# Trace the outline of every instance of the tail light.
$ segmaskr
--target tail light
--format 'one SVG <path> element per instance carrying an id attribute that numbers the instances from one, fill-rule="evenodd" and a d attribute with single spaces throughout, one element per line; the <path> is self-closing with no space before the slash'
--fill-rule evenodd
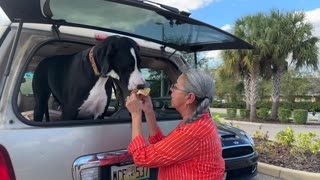
<path id="1" fill-rule="evenodd" d="M 15 177 L 13 167 L 8 153 L 6 149 L 1 145 L 0 146 L 0 180 L 15 180 Z"/>

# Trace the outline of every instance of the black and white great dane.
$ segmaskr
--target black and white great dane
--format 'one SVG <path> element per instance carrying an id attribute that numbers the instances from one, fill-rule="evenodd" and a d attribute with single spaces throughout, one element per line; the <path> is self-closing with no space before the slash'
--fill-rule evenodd
<path id="1" fill-rule="evenodd" d="M 95 119 L 102 115 L 110 102 L 112 90 L 112 78 L 118 79 L 122 83 L 130 90 L 136 89 L 140 86 L 144 86 L 145 82 L 139 69 L 141 60 L 139 53 L 139 48 L 135 41 L 126 37 L 114 36 L 110 36 L 97 45 L 81 52 L 70 55 L 60 55 L 47 58 L 41 61 L 35 70 L 32 85 L 35 101 L 34 116 L 34 120 L 39 122 L 43 120 L 44 115 L 49 122 L 48 101 L 51 94 L 54 98 L 61 106 L 62 111 L 61 120 L 73 120 L 82 117 L 94 117 Z"/>

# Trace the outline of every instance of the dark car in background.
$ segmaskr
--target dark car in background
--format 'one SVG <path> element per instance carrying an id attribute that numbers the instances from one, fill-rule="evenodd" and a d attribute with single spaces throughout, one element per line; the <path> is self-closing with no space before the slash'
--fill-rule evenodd
<path id="1" fill-rule="evenodd" d="M 134 166 L 131 155 L 126 150 L 131 138 L 131 120 L 130 115 L 124 105 L 124 98 L 129 93 L 118 80 L 114 80 L 110 105 L 104 117 L 100 119 L 66 120 L 59 120 L 61 111 L 51 95 L 48 104 L 50 121 L 33 122 L 34 97 L 31 86 L 34 70 L 43 59 L 56 55 L 68 55 L 88 49 L 108 36 L 115 35 L 131 37 L 139 44 L 141 52 L 141 71 L 151 90 L 151 95 L 159 125 L 165 134 L 170 132 L 180 121 L 181 117 L 170 105 L 169 86 L 174 83 L 181 72 L 189 66 L 183 57 L 184 53 L 197 53 L 202 51 L 228 49 L 251 49 L 251 45 L 229 33 L 200 21 L 190 18 L 190 14 L 172 7 L 148 1 L 125 0 L 0 0 L 0 5 L 10 20 L 0 24 L 0 173 L 0 180 L 58 180 L 90 180 L 94 179 L 101 180 L 109 179 L 116 180 L 129 179 L 128 170 L 132 179 L 156 179 L 157 170 Z M 233 127 L 217 124 L 223 147 L 223 154 L 226 164 L 226 178 L 248 178 L 254 176 L 257 172 L 257 155 L 251 137 L 243 131 Z M 146 124 L 143 123 L 145 137 L 147 135 Z"/>
<path id="2" fill-rule="evenodd" d="M 254 148 L 254 144 L 253 140 L 249 134 L 244 131 L 229 125 L 217 124 L 218 129 L 222 144 L 223 148 L 223 152 L 222 154 L 225 161 L 225 165 L 227 174 L 227 179 L 249 179 L 257 175 L 257 170 L 258 154 Z"/>

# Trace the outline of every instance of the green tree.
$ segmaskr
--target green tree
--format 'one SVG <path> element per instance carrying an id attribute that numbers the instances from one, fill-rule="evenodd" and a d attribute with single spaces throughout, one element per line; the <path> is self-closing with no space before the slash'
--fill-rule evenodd
<path id="1" fill-rule="evenodd" d="M 223 70 L 221 66 L 214 71 L 213 77 L 214 75 L 216 82 L 215 92 L 215 96 L 219 99 L 224 99 L 228 101 L 229 102 L 235 102 L 242 101 L 243 85 L 241 79 L 238 77 L 234 77 L 226 76 L 222 73 L 220 72 Z"/>
<path id="2" fill-rule="evenodd" d="M 260 81 L 259 90 L 259 97 L 260 101 L 269 101 L 270 99 L 270 93 L 272 89 L 272 85 L 270 81 L 268 80 L 262 80 Z"/>
<path id="3" fill-rule="evenodd" d="M 256 104 L 258 100 L 258 94 L 260 74 L 267 79 L 271 77 L 272 85 L 272 118 L 276 120 L 279 105 L 279 101 L 281 90 L 281 78 L 288 66 L 287 60 L 290 54 L 292 54 L 292 63 L 295 67 L 297 69 L 307 66 L 317 69 L 317 58 L 318 50 L 316 44 L 319 40 L 311 34 L 312 26 L 305 21 L 305 14 L 302 12 L 296 12 L 282 13 L 278 10 L 272 10 L 270 14 L 265 14 L 259 13 L 255 15 L 244 17 L 236 21 L 233 31 L 234 34 L 250 43 L 256 48 L 252 51 L 244 50 L 227 51 L 223 56 L 225 63 L 226 71 L 233 71 L 243 76 L 246 97 L 246 101 L 250 103 L 250 117 L 251 119 L 255 118 Z"/>
<path id="4" fill-rule="evenodd" d="M 224 61 L 224 65 L 220 68 L 219 72 L 219 76 L 222 79 L 221 84 L 225 84 L 232 83 L 229 85 L 233 86 L 239 83 L 238 81 L 239 81 L 243 82 L 242 87 L 244 88 L 245 100 L 247 109 L 250 110 L 250 78 L 248 70 L 248 67 L 246 67 L 246 63 L 243 62 L 247 60 L 246 54 L 241 51 L 235 50 L 227 50 L 222 52 L 222 57 Z M 229 89 L 230 91 L 230 87 L 227 87 L 222 89 Z M 228 83 L 225 79 L 230 79 Z"/>
<path id="5" fill-rule="evenodd" d="M 262 50 L 261 57 L 267 70 L 270 70 L 272 78 L 273 89 L 272 90 L 272 119 L 277 119 L 277 115 L 279 106 L 279 102 L 281 91 L 281 82 L 282 76 L 287 69 L 288 64 L 286 60 L 287 60 L 290 54 L 292 54 L 292 63 L 295 67 L 297 69 L 308 66 L 313 67 L 316 71 L 318 62 L 317 56 L 318 52 L 316 44 L 319 40 L 317 37 L 312 36 L 312 25 L 306 22 L 304 12 L 294 12 L 282 13 L 278 10 L 272 10 L 268 17 L 267 26 L 260 26 L 260 28 L 264 28 L 266 33 L 262 38 L 264 45 Z"/>
<path id="6" fill-rule="evenodd" d="M 162 70 L 149 70 L 149 74 L 148 83 L 150 83 L 149 86 L 152 90 L 150 93 L 150 96 L 153 97 L 161 97 L 167 95 L 169 90 L 169 86 L 171 83 L 166 73 L 163 73 Z M 161 87 L 162 86 L 164 87 Z"/>
<path id="7" fill-rule="evenodd" d="M 245 40 L 251 44 L 256 48 L 252 50 L 228 50 L 223 52 L 222 56 L 224 60 L 224 68 L 226 74 L 240 75 L 243 80 L 243 83 L 245 91 L 245 96 L 247 107 L 247 109 L 250 109 L 250 119 L 256 119 L 256 108 L 259 97 L 259 87 L 260 75 L 261 71 L 260 64 L 262 64 L 261 54 L 264 54 L 263 50 L 265 45 L 263 42 L 263 37 L 265 33 L 265 29 L 260 27 L 266 27 L 267 21 L 265 15 L 261 13 L 253 16 L 246 16 L 236 21 L 233 31 L 235 35 Z"/>
<path id="8" fill-rule="evenodd" d="M 302 96 L 308 93 L 309 88 L 310 90 L 311 85 L 307 78 L 303 77 L 303 76 L 300 72 L 292 70 L 290 70 L 284 74 L 282 78 L 282 92 L 283 96 L 288 102 L 292 102 L 293 103 L 295 99 L 295 97 L 300 96 Z"/>
<path id="9" fill-rule="evenodd" d="M 317 96 L 316 101 L 318 101 L 319 103 L 320 99 L 319 95 L 320 93 L 320 72 L 319 70 L 314 72 L 310 75 L 308 75 L 308 79 L 310 83 L 311 87 L 310 86 L 309 93 L 310 93 Z"/>
<path id="10" fill-rule="evenodd" d="M 207 60 L 208 60 L 204 55 L 203 53 L 196 53 L 197 57 L 197 64 L 196 66 L 195 63 L 195 57 L 194 53 L 189 53 L 187 54 L 183 54 L 183 57 L 187 62 L 190 66 L 195 68 L 197 66 L 197 68 L 205 68 L 207 64 Z"/>

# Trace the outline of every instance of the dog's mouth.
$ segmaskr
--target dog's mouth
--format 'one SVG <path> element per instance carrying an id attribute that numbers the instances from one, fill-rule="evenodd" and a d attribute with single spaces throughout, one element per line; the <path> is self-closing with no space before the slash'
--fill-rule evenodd
<path id="1" fill-rule="evenodd" d="M 141 84 L 137 85 L 137 90 L 143 89 L 147 86 L 144 84 Z"/>
<path id="2" fill-rule="evenodd" d="M 146 89 L 147 88 L 145 84 L 141 84 L 137 85 L 138 86 L 134 89 L 132 90 L 128 89 L 132 92 L 129 93 L 137 93 L 138 91 L 142 91 Z"/>

